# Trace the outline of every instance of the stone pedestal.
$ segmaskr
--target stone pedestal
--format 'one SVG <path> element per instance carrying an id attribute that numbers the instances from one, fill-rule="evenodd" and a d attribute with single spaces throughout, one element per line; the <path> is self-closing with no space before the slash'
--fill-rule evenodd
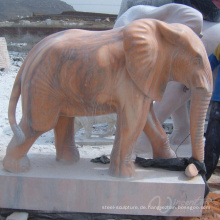
<path id="1" fill-rule="evenodd" d="M 90 162 L 90 158 L 82 158 L 77 164 L 64 164 L 55 161 L 55 155 L 48 155 L 30 154 L 29 156 L 32 166 L 31 170 L 27 173 L 17 174 L 10 173 L 4 170 L 0 161 L 0 207 L 4 208 L 34 210 L 39 210 L 51 212 L 64 212 L 102 213 L 117 214 L 140 215 L 171 216 L 200 216 L 202 212 L 204 185 L 202 178 L 198 176 L 192 179 L 188 179 L 183 172 L 178 172 L 166 171 L 158 169 L 144 169 L 136 166 L 136 177 L 128 179 L 115 178 L 108 175 L 108 165 L 98 164 Z"/>

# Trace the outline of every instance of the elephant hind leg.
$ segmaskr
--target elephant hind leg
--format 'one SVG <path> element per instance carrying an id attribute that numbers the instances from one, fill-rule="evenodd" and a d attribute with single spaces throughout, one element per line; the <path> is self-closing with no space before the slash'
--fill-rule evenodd
<path id="1" fill-rule="evenodd" d="M 74 132 L 74 118 L 72 118 L 60 116 L 54 129 L 55 138 L 56 156 L 57 161 L 73 162 L 77 162 L 79 159 L 79 154 L 78 150 L 75 145 Z"/>
<path id="2" fill-rule="evenodd" d="M 19 125 L 24 134 L 25 138 L 21 142 L 21 140 L 15 133 L 14 135 L 9 143 L 7 148 L 6 155 L 3 160 L 3 165 L 5 169 L 11 172 L 17 173 L 20 172 L 24 172 L 28 171 L 30 167 L 30 163 L 27 154 L 28 151 L 37 138 L 44 132 L 41 132 L 33 131 L 30 127 L 28 122 L 22 118 L 20 123 Z"/>

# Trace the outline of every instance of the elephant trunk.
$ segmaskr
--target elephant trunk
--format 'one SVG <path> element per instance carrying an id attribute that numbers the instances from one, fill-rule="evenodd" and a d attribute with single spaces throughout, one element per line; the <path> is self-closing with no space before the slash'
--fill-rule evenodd
<path id="1" fill-rule="evenodd" d="M 208 92 L 204 89 L 200 88 L 194 88 L 192 91 L 191 103 L 190 118 L 190 129 L 191 133 L 192 151 L 192 155 L 193 159 L 203 162 L 204 160 L 204 128 L 206 115 L 210 100 L 212 93 Z M 187 176 L 191 176 L 189 177 L 195 176 L 199 173 L 193 164 L 190 164 L 185 171 Z"/>

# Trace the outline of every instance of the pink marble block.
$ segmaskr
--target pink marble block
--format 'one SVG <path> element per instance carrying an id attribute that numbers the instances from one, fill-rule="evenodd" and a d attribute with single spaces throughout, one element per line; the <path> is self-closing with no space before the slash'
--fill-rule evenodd
<path id="1" fill-rule="evenodd" d="M 159 169 L 144 169 L 136 166 L 136 176 L 128 179 L 118 178 L 108 175 L 108 165 L 97 164 L 91 163 L 89 158 L 82 158 L 77 164 L 71 165 L 61 164 L 54 160 L 55 155 L 46 155 L 30 154 L 32 161 L 32 168 L 29 172 L 17 174 L 6 172 L 0 162 L 0 190 L 1 194 L 0 199 L 0 208 L 6 208 L 32 210 L 40 210 L 50 212 L 59 212 L 63 211 L 70 212 L 97 213 L 140 215 L 169 216 L 200 216 L 202 212 L 204 188 L 204 183 L 200 175 L 191 179 L 187 178 L 183 172 L 166 171 Z"/>

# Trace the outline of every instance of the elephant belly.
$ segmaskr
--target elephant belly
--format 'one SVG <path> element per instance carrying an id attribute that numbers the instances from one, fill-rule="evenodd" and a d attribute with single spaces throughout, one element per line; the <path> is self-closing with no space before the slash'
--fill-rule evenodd
<path id="1" fill-rule="evenodd" d="M 88 101 L 86 102 L 80 103 L 73 101 L 70 103 L 66 103 L 66 105 L 61 109 L 60 114 L 64 116 L 72 117 L 79 116 L 93 116 L 107 114 L 116 112 L 116 107 L 113 105 L 106 103 L 101 104 L 96 101 L 92 101 L 92 99 L 89 103 Z"/>

